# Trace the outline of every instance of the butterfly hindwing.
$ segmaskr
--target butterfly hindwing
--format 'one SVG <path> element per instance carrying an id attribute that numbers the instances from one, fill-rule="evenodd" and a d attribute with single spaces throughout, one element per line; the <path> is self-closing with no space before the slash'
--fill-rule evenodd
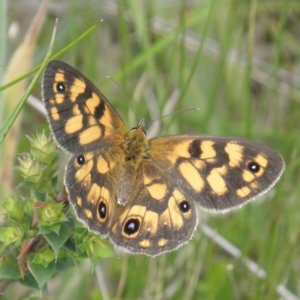
<path id="1" fill-rule="evenodd" d="M 59 145 L 70 153 L 78 154 L 93 151 L 103 147 L 118 145 L 122 142 L 123 136 L 127 130 L 121 118 L 109 102 L 91 82 L 83 75 L 75 69 L 65 63 L 58 61 L 51 61 L 47 66 L 44 73 L 42 85 L 42 94 L 48 115 L 48 119 L 54 136 Z"/>
<path id="2" fill-rule="evenodd" d="M 150 160 L 146 160 L 141 163 L 137 171 L 134 187 L 128 201 L 124 207 L 118 206 L 116 212 L 113 223 L 110 236 L 114 244 L 127 250 L 134 253 L 140 253 L 155 256 L 164 252 L 172 251 L 188 241 L 191 237 L 197 224 L 197 216 L 195 207 L 193 201 L 185 197 L 170 176 L 154 162 Z"/>
<path id="3" fill-rule="evenodd" d="M 216 211 L 225 211 L 242 205 L 246 203 L 270 189 L 277 181 L 280 177 L 284 168 L 284 162 L 281 156 L 275 151 L 267 146 L 241 139 L 227 137 L 207 136 L 179 136 L 167 136 L 155 138 L 149 141 L 153 158 L 159 166 L 167 170 L 171 175 L 184 194 L 201 205 L 204 209 Z"/>

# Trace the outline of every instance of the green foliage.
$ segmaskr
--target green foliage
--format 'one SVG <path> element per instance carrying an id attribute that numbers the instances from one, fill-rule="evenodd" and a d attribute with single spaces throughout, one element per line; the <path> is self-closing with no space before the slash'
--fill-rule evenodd
<path id="1" fill-rule="evenodd" d="M 14 279 L 16 280 L 21 278 L 23 276 L 22 275 L 18 267 L 17 260 L 15 256 L 10 254 L 5 254 L 1 256 L 0 265 L 0 278 L 9 279 Z"/>
<path id="2" fill-rule="evenodd" d="M 19 186 L 22 191 L 21 196 L 14 195 L 3 199 L 1 204 L 6 218 L 6 226 L 0 228 L 0 280 L 13 279 L 31 288 L 46 292 L 48 280 L 57 272 L 65 271 L 77 264 L 79 259 L 88 258 L 96 265 L 102 257 L 109 257 L 113 255 L 112 247 L 98 237 L 91 233 L 87 233 L 86 229 L 77 228 L 73 214 L 67 214 L 69 206 L 68 201 L 57 194 L 54 177 L 57 170 L 56 164 L 59 156 L 55 142 L 43 133 L 33 138 L 29 138 L 31 146 L 28 153 L 19 158 L 19 165 L 15 169 L 23 178 Z"/>

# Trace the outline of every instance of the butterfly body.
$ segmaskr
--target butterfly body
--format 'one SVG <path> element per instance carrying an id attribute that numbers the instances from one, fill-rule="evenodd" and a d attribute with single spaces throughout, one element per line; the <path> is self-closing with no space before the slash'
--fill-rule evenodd
<path id="1" fill-rule="evenodd" d="M 42 92 L 53 134 L 58 144 L 73 155 L 66 167 L 65 182 L 71 203 L 79 220 L 84 223 L 93 231 L 104 237 L 108 236 L 115 245 L 133 253 L 141 253 L 153 256 L 176 249 L 190 239 L 197 224 L 197 215 L 194 203 L 198 203 L 202 208 L 210 211 L 223 212 L 243 205 L 271 188 L 283 173 L 284 163 L 280 155 L 269 147 L 238 138 L 198 135 L 178 135 L 158 137 L 148 140 L 144 130 L 144 120 L 129 132 L 118 114 L 109 102 L 91 82 L 79 72 L 66 64 L 58 61 L 53 61 L 48 64 L 44 74 Z"/>
<path id="2" fill-rule="evenodd" d="M 148 141 L 146 137 L 146 134 L 143 128 L 144 125 L 140 123 L 141 125 L 140 124 L 137 128 L 133 128 L 124 138 L 124 141 L 121 147 L 123 149 L 125 156 L 125 161 L 127 162 L 134 167 L 135 167 L 140 164 L 143 159 L 145 159 L 149 158 L 149 151 L 150 153 L 149 145 Z"/>

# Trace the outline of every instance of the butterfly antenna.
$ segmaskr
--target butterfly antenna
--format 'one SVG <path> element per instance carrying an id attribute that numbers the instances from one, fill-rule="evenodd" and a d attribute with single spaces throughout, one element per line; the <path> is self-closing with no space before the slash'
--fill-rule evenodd
<path id="1" fill-rule="evenodd" d="M 179 113 L 187 111 L 195 110 L 199 111 L 200 109 L 196 107 L 187 107 L 189 108 L 184 108 L 179 110 L 166 115 L 160 117 L 152 120 L 147 124 L 147 126 L 153 123 L 154 122 L 162 119 L 173 115 Z"/>
<path id="2" fill-rule="evenodd" d="M 125 94 L 122 88 L 118 82 L 111 77 L 109 76 L 107 76 L 107 78 L 113 81 L 120 89 L 125 99 L 134 115 L 136 119 L 137 124 L 138 123 L 138 119 L 136 114 L 133 108 L 131 103 Z"/>

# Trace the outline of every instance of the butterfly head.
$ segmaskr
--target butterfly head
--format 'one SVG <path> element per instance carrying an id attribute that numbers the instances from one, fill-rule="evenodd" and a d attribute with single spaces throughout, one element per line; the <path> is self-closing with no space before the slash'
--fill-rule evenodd
<path id="1" fill-rule="evenodd" d="M 133 127 L 130 131 L 131 132 L 136 132 L 137 134 L 142 133 L 143 133 L 144 136 L 146 136 L 146 133 L 144 129 L 145 125 L 145 120 L 144 118 L 138 123 L 137 127 Z"/>

